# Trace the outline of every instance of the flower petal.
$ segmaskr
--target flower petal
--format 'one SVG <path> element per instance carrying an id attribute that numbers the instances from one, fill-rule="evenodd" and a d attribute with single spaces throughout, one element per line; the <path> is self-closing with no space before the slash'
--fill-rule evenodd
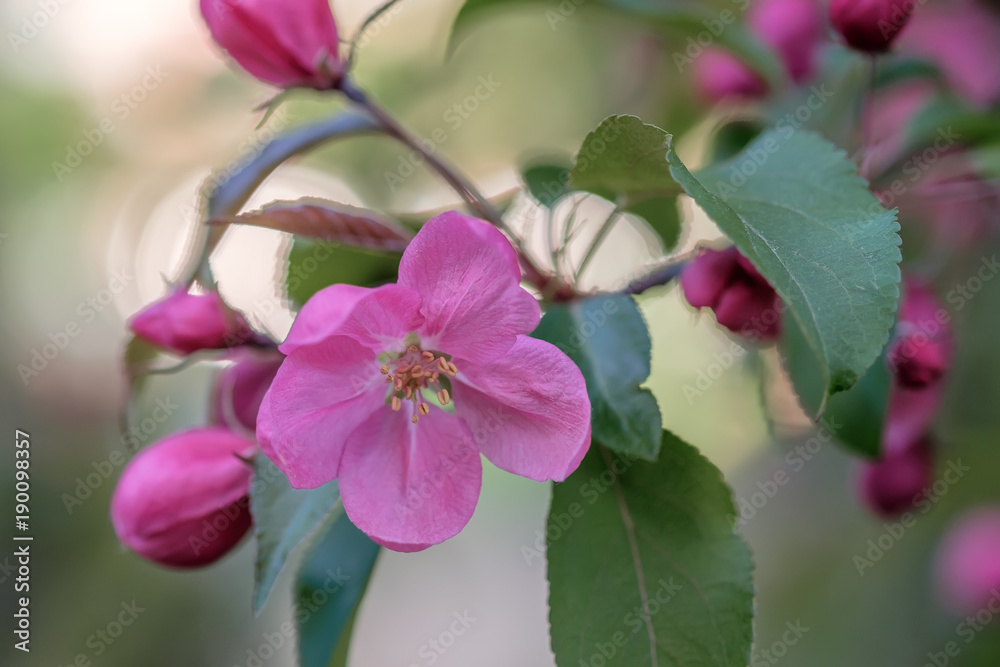
<path id="1" fill-rule="evenodd" d="M 539 481 L 549 480 L 562 481 L 576 469 L 590 445 L 590 404 L 583 376 L 579 369 L 565 354 L 552 344 L 526 336 L 518 336 L 514 345 L 503 358 L 488 366 L 458 364 L 460 372 L 453 383 L 456 413 L 470 428 L 482 453 L 497 466 L 509 472 Z"/>
<path id="2" fill-rule="evenodd" d="M 348 337 L 336 336 L 312 346 L 296 349 L 283 363 L 263 400 L 257 422 L 257 435 L 265 454 L 287 475 L 294 488 L 315 488 L 337 477 L 346 440 L 353 430 L 373 412 L 385 404 L 386 386 L 374 353 Z"/>
<path id="3" fill-rule="evenodd" d="M 466 426 L 455 416 L 433 406 L 431 412 L 414 425 L 407 411 L 394 412 L 387 408 L 372 415 L 351 434 L 344 452 L 339 487 L 345 510 L 352 522 L 376 542 L 396 551 L 410 552 L 421 550 L 450 538 L 459 533 L 472 517 L 479 497 L 482 477 L 482 466 L 478 451 Z"/>
<path id="4" fill-rule="evenodd" d="M 423 322 L 420 312 L 421 296 L 412 289 L 392 284 L 373 289 L 341 284 L 337 284 L 320 290 L 303 305 L 286 339 L 278 348 L 286 355 L 301 347 L 314 344 L 331 336 L 348 336 L 378 354 L 389 349 L 402 349 L 402 342 L 406 335 L 418 329 Z"/>
<path id="5" fill-rule="evenodd" d="M 419 332 L 426 345 L 468 360 L 484 362 L 509 350 L 516 335 L 533 331 L 541 318 L 537 300 L 521 287 L 516 253 L 503 235 L 486 222 L 454 212 L 449 212 L 438 216 L 424 225 L 405 251 L 399 269 L 399 284 L 416 290 L 423 298 L 422 313 L 426 319 Z"/>

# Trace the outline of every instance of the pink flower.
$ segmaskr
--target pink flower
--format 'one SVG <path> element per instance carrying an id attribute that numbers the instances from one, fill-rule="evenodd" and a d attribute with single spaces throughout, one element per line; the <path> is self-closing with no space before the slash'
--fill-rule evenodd
<path id="1" fill-rule="evenodd" d="M 504 470 L 536 480 L 564 480 L 579 464 L 590 444 L 590 405 L 583 377 L 576 365 L 554 345 L 527 336 L 541 319 L 537 301 L 521 287 L 517 256 L 504 236 L 485 222 L 450 211 L 426 223 L 403 254 L 398 283 L 371 289 L 339 284 L 323 289 L 304 305 L 281 349 L 287 356 L 261 406 L 257 434 L 267 455 L 284 471 L 295 488 L 312 488 L 337 478 L 345 510 L 352 521 L 375 541 L 397 551 L 417 551 L 455 536 L 471 518 L 481 489 L 481 453 Z"/>
<path id="2" fill-rule="evenodd" d="M 204 349 L 218 349 L 247 342 L 249 327 L 243 318 L 224 303 L 220 295 L 215 290 L 202 295 L 192 294 L 182 288 L 175 288 L 168 296 L 148 306 L 130 319 L 128 326 L 138 337 L 152 344 L 178 354 L 185 355 Z"/>
<path id="3" fill-rule="evenodd" d="M 281 88 L 306 87 L 321 90 L 333 89 L 339 85 L 343 72 L 343 65 L 338 56 L 339 42 L 337 27 L 328 0 L 200 0 L 201 11 L 214 39 L 241 66 L 258 79 Z"/>
<path id="4" fill-rule="evenodd" d="M 213 387 L 210 409 L 210 421 L 221 426 L 235 426 L 234 421 L 252 433 L 256 430 L 257 415 L 262 401 L 284 359 L 284 355 L 273 349 L 261 349 L 246 347 L 237 350 L 233 356 L 236 363 L 220 372 Z"/>
<path id="5" fill-rule="evenodd" d="M 830 0 L 830 17 L 833 25 L 847 45 L 857 50 L 869 53 L 881 53 L 889 50 L 892 43 L 906 24 L 916 5 L 916 0 Z"/>
<path id="6" fill-rule="evenodd" d="M 961 615 L 974 615 L 983 609 L 1000 587 L 1000 507 L 985 507 L 973 511 L 959 518 L 948 531 L 938 549 L 935 566 L 935 577 L 938 596 L 947 608 Z"/>
<path id="7" fill-rule="evenodd" d="M 1000 100 L 1000 15 L 984 3 L 966 0 L 944 5 L 929 5 L 914 16 L 910 26 L 900 39 L 900 50 L 927 58 L 939 66 L 953 89 L 971 103 L 979 107 L 988 107 Z"/>
<path id="8" fill-rule="evenodd" d="M 252 473 L 251 466 L 239 457 L 252 457 L 257 445 L 224 428 L 199 428 L 175 434 L 144 449 L 126 466 L 111 500 L 112 523 L 120 541 L 140 556 L 163 565 L 175 567 L 198 567 L 212 563 L 230 551 L 249 530 L 251 523 L 248 496 Z"/>
<path id="9" fill-rule="evenodd" d="M 746 18 L 751 31 L 759 37 L 761 41 L 778 53 L 789 75 L 794 82 L 800 83 L 810 78 L 815 70 L 815 56 L 823 35 L 823 20 L 819 3 L 814 0 L 757 0 L 751 7 Z"/>
<path id="10" fill-rule="evenodd" d="M 858 481 L 860 494 L 865 505 L 873 512 L 881 516 L 895 516 L 912 508 L 925 488 L 931 484 L 934 467 L 933 448 L 928 440 L 922 440 L 901 452 L 887 453 L 879 462 L 862 464 Z"/>
<path id="11" fill-rule="evenodd" d="M 780 319 L 781 301 L 775 291 L 751 263 L 734 246 L 723 250 L 703 249 L 681 273 L 681 286 L 688 303 L 697 308 L 707 307 L 713 310 L 720 325 L 755 342 L 771 342 L 780 335 Z"/>
<path id="12" fill-rule="evenodd" d="M 888 364 L 900 385 L 916 389 L 923 388 L 940 379 L 952 365 L 953 345 L 949 314 L 928 286 L 914 280 L 907 280 L 904 286 L 904 297 L 901 304 L 896 334 L 887 354 Z"/>
<path id="13" fill-rule="evenodd" d="M 706 102 L 715 103 L 730 98 L 756 98 L 764 96 L 768 90 L 766 82 L 737 57 L 722 49 L 708 48 L 694 62 L 692 75 L 694 85 L 699 94 Z"/>

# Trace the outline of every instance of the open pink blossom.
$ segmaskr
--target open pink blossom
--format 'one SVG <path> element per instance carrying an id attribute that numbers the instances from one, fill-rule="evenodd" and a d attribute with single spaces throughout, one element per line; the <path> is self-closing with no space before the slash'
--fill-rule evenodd
<path id="1" fill-rule="evenodd" d="M 479 497 L 482 473 L 480 453 L 504 470 L 536 480 L 563 480 L 577 467 L 590 445 L 590 406 L 582 373 L 562 351 L 550 344 L 527 336 L 540 321 L 538 301 L 522 288 L 516 254 L 503 235 L 484 222 L 450 211 L 426 223 L 402 255 L 398 283 L 372 289 L 336 284 L 317 293 L 303 307 L 281 349 L 287 356 L 262 404 L 256 433 L 267 455 L 283 470 L 295 488 L 313 488 L 337 478 L 345 510 L 352 521 L 375 541 L 397 551 L 417 551 L 455 536 L 470 520 Z"/>
<path id="2" fill-rule="evenodd" d="M 243 317 L 228 307 L 217 292 L 211 291 L 201 295 L 189 293 L 185 288 L 175 288 L 168 296 L 148 306 L 131 318 L 128 325 L 136 336 L 152 344 L 178 354 L 185 355 L 204 349 L 220 349 L 247 341 L 250 329 Z"/>
<path id="3" fill-rule="evenodd" d="M 253 467 L 243 460 L 257 452 L 256 444 L 224 428 L 197 428 L 174 434 L 144 449 L 131 460 L 124 470 L 112 497 L 111 516 L 114 528 L 122 544 L 141 556 L 161 565 L 184 568 L 208 565 L 229 552 L 249 530 L 252 523 L 248 497 Z"/>
<path id="4" fill-rule="evenodd" d="M 328 0 L 200 0 L 201 11 L 214 39 L 242 67 L 260 80 L 282 88 L 304 87 L 325 90 L 337 87 L 343 74 L 343 65 L 338 56 L 339 42 L 337 26 Z"/>

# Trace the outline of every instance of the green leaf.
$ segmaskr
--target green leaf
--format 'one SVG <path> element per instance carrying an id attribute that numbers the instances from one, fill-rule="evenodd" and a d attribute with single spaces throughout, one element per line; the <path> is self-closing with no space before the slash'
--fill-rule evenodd
<path id="1" fill-rule="evenodd" d="M 528 190 L 529 194 L 543 206 L 550 209 L 563 197 L 571 191 L 568 186 L 569 168 L 565 166 L 552 164 L 537 164 L 526 168 L 522 171 L 522 178 Z"/>
<path id="2" fill-rule="evenodd" d="M 681 219 L 677 196 L 659 197 L 647 199 L 629 207 L 626 211 L 644 219 L 663 242 L 665 251 L 671 250 L 676 246 L 681 234 Z"/>
<path id="3" fill-rule="evenodd" d="M 817 410 L 821 412 L 829 396 L 852 387 L 879 355 L 889 337 L 899 300 L 900 255 L 895 212 L 885 210 L 857 174 L 853 165 L 840 150 L 814 134 L 785 127 L 759 136 L 735 158 L 692 175 L 671 148 L 668 154 L 672 173 L 690 195 L 773 285 L 787 307 L 785 318 L 793 317 L 817 360 L 823 393 Z"/>
<path id="4" fill-rule="evenodd" d="M 680 235 L 680 218 L 676 200 L 679 188 L 671 173 L 665 158 L 670 136 L 660 128 L 644 123 L 636 116 L 609 116 L 585 138 L 570 176 L 570 185 L 577 189 L 593 193 L 621 205 L 625 211 L 645 219 L 661 238 L 666 249 L 674 248 Z"/>
<path id="5" fill-rule="evenodd" d="M 300 305 L 306 302 L 313 294 L 332 284 L 341 283 L 369 286 L 382 284 L 396 280 L 401 254 L 378 253 L 359 248 L 335 245 L 300 238 L 296 238 L 289 254 L 286 282 L 287 294 L 294 303 Z"/>
<path id="6" fill-rule="evenodd" d="M 577 470 L 566 482 L 554 485 L 547 530 L 550 617 L 552 645 L 558 667 L 600 664 L 634 667 L 693 665 L 717 667 L 747 667 L 752 643 L 753 591 L 751 552 L 741 537 L 734 533 L 731 523 L 736 514 L 732 495 L 718 470 L 692 447 L 664 431 L 659 461 L 653 464 L 616 458 L 596 444 Z"/>
<path id="7" fill-rule="evenodd" d="M 341 515 L 310 551 L 300 570 L 296 587 L 300 667 L 345 667 L 353 624 L 378 554 L 381 548 L 352 524 L 347 515 Z"/>
<path id="8" fill-rule="evenodd" d="M 651 341 L 644 319 L 632 298 L 622 294 L 609 294 L 554 306 L 547 311 L 532 336 L 556 345 L 579 366 L 585 378 L 592 409 L 593 438 L 624 454 L 655 461 L 660 443 L 661 415 L 656 400 L 648 389 L 640 387 L 650 374 Z"/>
<path id="9" fill-rule="evenodd" d="M 678 39 L 673 44 L 673 62 L 681 72 L 686 72 L 692 60 L 687 50 L 694 50 L 690 45 L 702 32 L 709 32 L 715 44 L 728 50 L 739 57 L 774 87 L 780 87 L 785 81 L 784 69 L 778 57 L 758 40 L 746 27 L 736 20 L 737 11 L 731 10 L 733 18 L 716 34 L 708 29 L 708 25 L 717 25 L 721 17 L 720 12 L 694 3 L 659 0 L 593 0 L 589 5 L 636 20 L 640 25 Z M 545 0 L 466 0 L 454 21 L 449 46 L 449 53 L 469 34 L 469 28 L 481 19 L 488 16 L 497 10 L 527 8 L 543 8 L 541 16 L 555 25 L 571 16 L 560 4 Z M 704 48 L 696 42 L 697 52 L 690 55 L 697 57 Z M 573 12 L 582 3 L 574 1 Z"/>
<path id="10" fill-rule="evenodd" d="M 891 379 L 883 354 L 872 365 L 855 386 L 849 390 L 832 396 L 827 403 L 824 420 L 826 427 L 834 436 L 839 444 L 851 453 L 870 459 L 877 459 L 881 454 L 882 434 L 886 415 Z M 816 414 L 822 401 L 823 387 L 817 363 L 799 327 L 792 321 L 786 321 L 782 345 L 782 361 L 797 390 L 801 406 L 809 414 Z"/>
<path id="11" fill-rule="evenodd" d="M 312 535 L 323 522 L 341 510 L 338 487 L 335 481 L 313 489 L 293 489 L 285 476 L 264 454 L 256 456 L 254 478 L 251 488 L 251 509 L 254 520 L 254 533 L 257 549 L 253 603 L 254 614 L 259 614 L 277 578 L 293 549 Z"/>
<path id="12" fill-rule="evenodd" d="M 677 194 L 679 189 L 665 158 L 670 137 L 666 132 L 656 126 L 643 123 L 638 117 L 626 115 L 609 116 L 587 135 L 578 153 L 570 177 L 570 183 L 574 188 L 594 193 L 612 201 L 624 198 L 629 202 L 639 201 L 652 197 Z"/>

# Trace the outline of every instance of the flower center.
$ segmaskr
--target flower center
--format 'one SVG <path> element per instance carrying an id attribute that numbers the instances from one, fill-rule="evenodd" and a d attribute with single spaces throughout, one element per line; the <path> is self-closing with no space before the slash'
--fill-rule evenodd
<path id="1" fill-rule="evenodd" d="M 434 390 L 441 405 L 447 405 L 451 399 L 448 389 L 441 385 L 441 374 L 453 378 L 457 373 L 457 367 L 443 356 L 411 344 L 399 357 L 384 364 L 380 369 L 388 383 L 392 385 L 390 403 L 393 411 L 402 410 L 404 400 L 412 404 L 413 414 L 411 420 L 414 424 L 419 421 L 419 417 L 429 414 L 430 407 L 423 397 L 423 390 L 428 389 Z"/>

